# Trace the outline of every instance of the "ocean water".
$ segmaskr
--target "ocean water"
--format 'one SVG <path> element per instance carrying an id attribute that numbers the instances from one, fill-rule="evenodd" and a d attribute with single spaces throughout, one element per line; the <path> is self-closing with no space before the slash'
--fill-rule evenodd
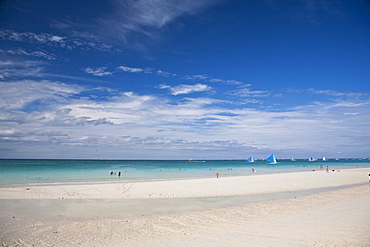
<path id="1" fill-rule="evenodd" d="M 0 160 L 0 186 L 36 185 L 65 183 L 108 182 L 120 182 L 141 181 L 164 180 L 214 177 L 217 172 L 221 177 L 275 173 L 320 170 L 321 165 L 324 170 L 327 165 L 330 170 L 335 169 L 335 170 L 364 167 L 364 164 L 370 165 L 370 160 L 343 160 L 314 161 L 302 160 L 291 161 L 289 160 L 278 160 L 277 164 L 268 164 L 266 161 L 260 160 L 250 163 L 244 160 L 209 160 L 193 162 L 182 160 L 171 161 L 167 160 L 141 160 L 137 161 L 133 160 Z M 253 167 L 256 172 L 251 172 Z M 122 176 L 117 176 L 120 171 Z M 111 172 L 116 173 L 111 176 Z"/>

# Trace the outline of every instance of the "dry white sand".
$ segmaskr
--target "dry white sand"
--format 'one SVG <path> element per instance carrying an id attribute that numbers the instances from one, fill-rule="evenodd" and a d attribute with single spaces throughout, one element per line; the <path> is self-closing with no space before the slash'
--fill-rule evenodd
<path id="1" fill-rule="evenodd" d="M 5 188 L 0 188 L 0 242 L 5 246 L 370 246 L 370 186 L 368 180 L 369 168 L 358 168 L 326 173 L 325 171 L 307 172 L 203 179 L 125 183 L 40 186 Z"/>

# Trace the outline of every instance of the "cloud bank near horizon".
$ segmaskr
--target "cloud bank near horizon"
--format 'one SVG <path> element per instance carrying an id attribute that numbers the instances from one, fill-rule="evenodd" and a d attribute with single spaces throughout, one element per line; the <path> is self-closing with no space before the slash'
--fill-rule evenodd
<path id="1" fill-rule="evenodd" d="M 118 92 L 114 90 L 104 89 L 111 92 L 107 100 L 101 101 L 92 95 L 87 98 L 79 94 L 92 89 L 75 85 L 68 85 L 60 82 L 27 80 L 27 81 L 1 82 L 0 103 L 2 128 L 0 138 L 3 143 L 8 143 L 8 150 L 3 150 L 12 158 L 12 145 L 26 146 L 36 142 L 41 148 L 54 147 L 64 148 L 77 146 L 87 150 L 103 146 L 110 151 L 125 148 L 124 157 L 139 158 L 134 153 L 130 157 L 128 153 L 140 147 L 145 150 L 165 149 L 183 159 L 189 158 L 189 150 L 198 150 L 198 158 L 205 158 L 215 150 L 219 150 L 219 156 L 213 154 L 213 158 L 221 158 L 229 149 L 240 150 L 240 158 L 246 157 L 246 152 L 256 156 L 281 150 L 290 150 L 295 156 L 298 150 L 310 149 L 313 153 L 328 156 L 335 156 L 351 143 L 351 150 L 363 149 L 368 137 L 362 133 L 369 133 L 369 126 L 363 119 L 370 121 L 369 107 L 370 99 L 339 99 L 329 102 L 325 100 L 309 105 L 303 105 L 281 111 L 264 109 L 246 108 L 231 109 L 218 100 L 205 97 L 172 99 L 150 95 L 139 95 L 132 92 Z M 77 152 L 71 156 L 83 158 L 87 157 Z M 337 153 L 325 154 L 326 150 L 333 150 L 333 145 Z M 183 88 L 178 92 L 195 89 Z M 323 93 L 318 89 L 316 93 Z M 40 101 L 45 103 L 40 106 Z"/>

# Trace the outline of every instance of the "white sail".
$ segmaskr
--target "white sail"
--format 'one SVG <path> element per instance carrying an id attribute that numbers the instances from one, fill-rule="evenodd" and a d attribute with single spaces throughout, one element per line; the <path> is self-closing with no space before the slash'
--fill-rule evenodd
<path id="1" fill-rule="evenodd" d="M 274 164 L 278 163 L 276 161 L 275 155 L 273 154 L 271 155 L 266 159 L 269 163 Z"/>
<path id="2" fill-rule="evenodd" d="M 251 156 L 246 160 L 249 162 L 254 162 L 254 160 L 253 156 Z"/>
<path id="3" fill-rule="evenodd" d="M 310 156 L 309 161 L 315 161 L 315 160 L 312 156 L 311 158 Z"/>
<path id="4" fill-rule="evenodd" d="M 327 158 L 324 156 L 322 160 L 325 161 L 327 161 Z"/>
<path id="5" fill-rule="evenodd" d="M 296 161 L 294 157 L 293 158 L 292 156 L 291 161 Z"/>

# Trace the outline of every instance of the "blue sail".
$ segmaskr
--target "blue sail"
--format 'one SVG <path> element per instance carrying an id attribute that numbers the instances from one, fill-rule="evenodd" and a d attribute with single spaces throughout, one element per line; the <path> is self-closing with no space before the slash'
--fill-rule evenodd
<path id="1" fill-rule="evenodd" d="M 271 163 L 275 163 L 273 164 L 277 163 L 276 160 L 275 155 L 273 154 L 266 159 L 266 160 Z"/>
<path id="2" fill-rule="evenodd" d="M 254 160 L 253 156 L 251 156 L 246 160 L 249 162 L 254 162 Z"/>

